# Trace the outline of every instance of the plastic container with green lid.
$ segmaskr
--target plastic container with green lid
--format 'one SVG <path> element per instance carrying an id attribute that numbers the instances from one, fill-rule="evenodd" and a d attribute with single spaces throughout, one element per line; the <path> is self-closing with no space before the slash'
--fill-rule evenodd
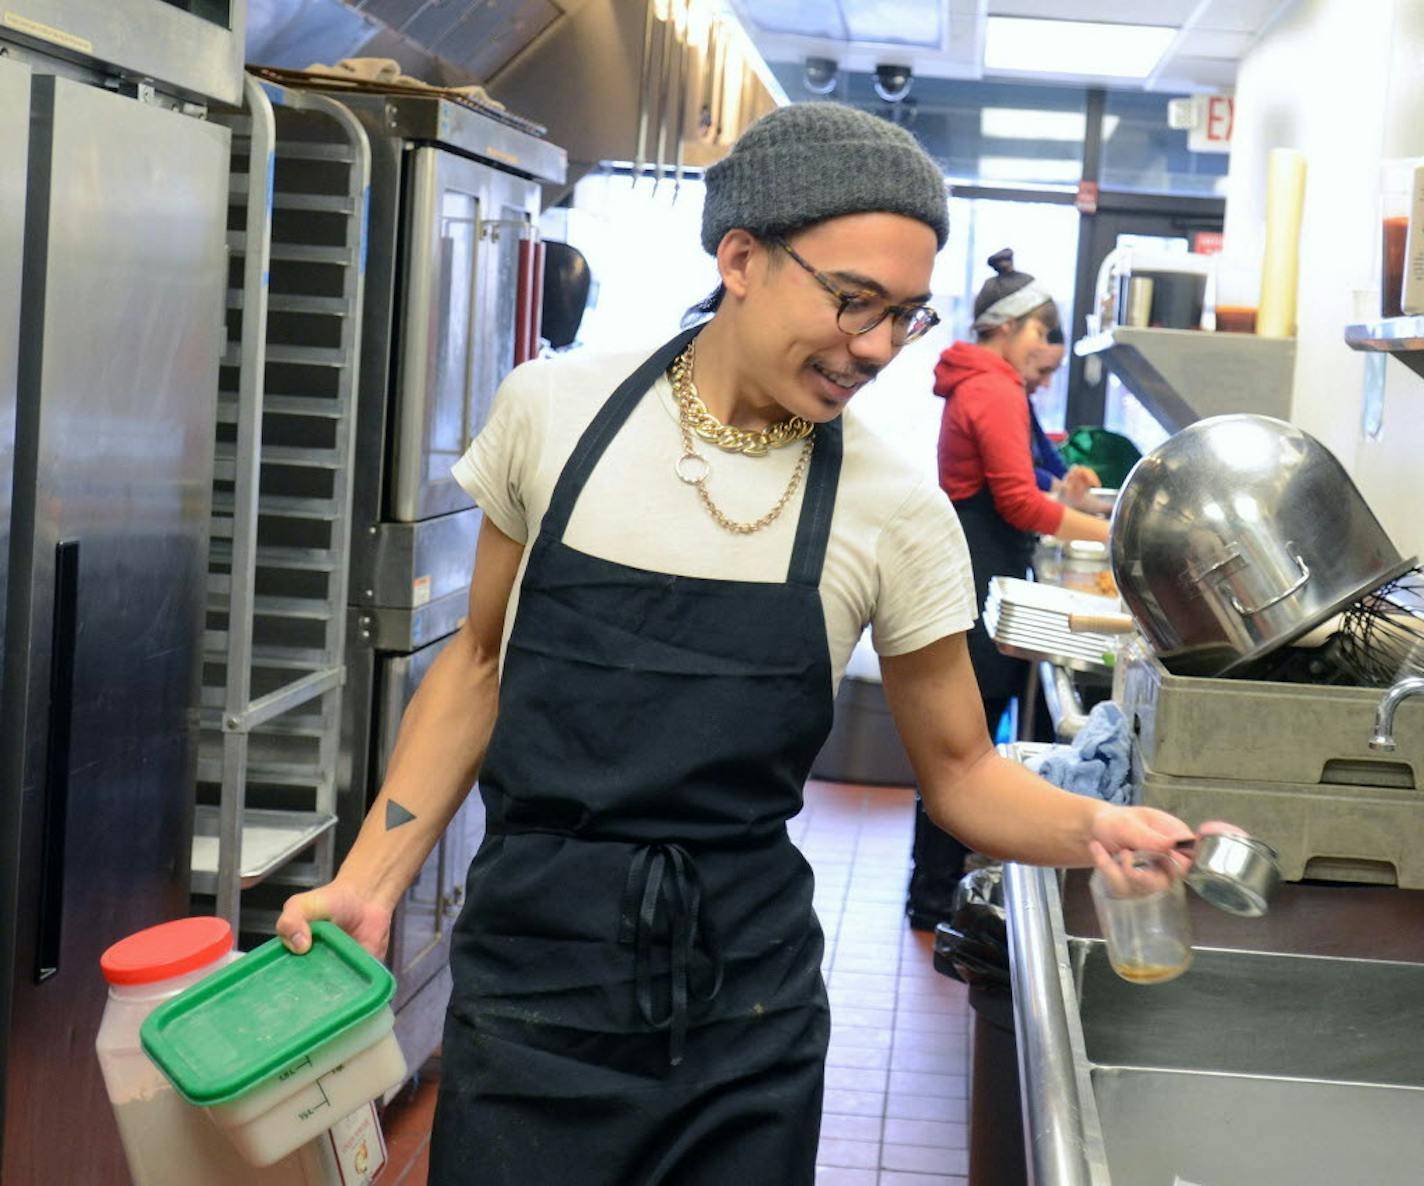
<path id="1" fill-rule="evenodd" d="M 187 1102 L 205 1107 L 245 1157 L 258 1166 L 274 1162 L 405 1079 L 406 1065 L 393 1032 L 394 1016 L 388 1005 L 396 986 L 390 971 L 332 923 L 313 923 L 311 949 L 298 957 L 276 938 L 210 975 L 152 1012 L 142 1024 L 141 1041 L 145 1051 Z"/>

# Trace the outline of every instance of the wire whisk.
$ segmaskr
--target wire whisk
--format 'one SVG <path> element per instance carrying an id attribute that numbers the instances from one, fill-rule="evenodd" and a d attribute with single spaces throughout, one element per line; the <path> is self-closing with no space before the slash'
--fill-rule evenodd
<path id="1" fill-rule="evenodd" d="M 1344 613 L 1337 637 L 1339 658 L 1363 686 L 1388 687 L 1405 676 L 1424 675 L 1424 568 L 1416 568 L 1367 595 Z"/>

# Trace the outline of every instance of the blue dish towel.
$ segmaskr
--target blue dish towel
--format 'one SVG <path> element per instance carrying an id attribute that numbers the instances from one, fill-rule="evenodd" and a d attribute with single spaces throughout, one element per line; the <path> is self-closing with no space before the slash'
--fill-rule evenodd
<path id="1" fill-rule="evenodd" d="M 1028 763 L 1029 768 L 1054 785 L 1071 792 L 1120 805 L 1131 804 L 1135 797 L 1130 777 L 1130 733 L 1122 709 L 1113 701 L 1103 701 L 1092 709 L 1085 723 L 1070 745 L 1056 745 Z"/>

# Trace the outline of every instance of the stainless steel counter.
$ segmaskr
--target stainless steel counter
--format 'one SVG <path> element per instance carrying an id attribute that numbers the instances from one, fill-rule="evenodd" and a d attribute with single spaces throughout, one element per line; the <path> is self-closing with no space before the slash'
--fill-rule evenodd
<path id="1" fill-rule="evenodd" d="M 1418 1183 L 1424 1161 L 1424 893 L 1377 887 L 1284 885 L 1264 920 L 1236 919 L 1191 899 L 1196 956 L 1192 969 L 1168 984 L 1146 987 L 1121 982 L 1107 966 L 1086 889 L 1088 875 L 1010 865 L 1005 880 L 1027 1151 L 1033 1186 L 1335 1186 L 1342 1182 L 1395 1186 Z"/>

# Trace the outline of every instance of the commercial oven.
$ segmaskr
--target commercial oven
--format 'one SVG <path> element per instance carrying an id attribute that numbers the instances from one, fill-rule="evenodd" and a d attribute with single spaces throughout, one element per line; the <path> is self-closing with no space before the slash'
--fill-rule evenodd
<path id="1" fill-rule="evenodd" d="M 353 517 L 343 753 L 338 790 L 337 850 L 345 853 L 381 783 L 402 714 L 422 677 L 465 616 L 480 515 L 449 470 L 484 424 L 498 384 L 516 363 L 538 292 L 530 277 L 543 182 L 562 183 L 566 166 L 564 151 L 517 127 L 448 101 L 405 96 L 343 95 L 342 100 L 362 120 L 371 142 L 372 172 Z M 418 1066 L 437 1044 L 448 991 L 448 931 L 458 909 L 466 868 L 483 833 L 482 805 L 473 793 L 403 900 L 394 922 L 390 962 L 398 977 L 397 1030 L 411 1066 Z"/>

